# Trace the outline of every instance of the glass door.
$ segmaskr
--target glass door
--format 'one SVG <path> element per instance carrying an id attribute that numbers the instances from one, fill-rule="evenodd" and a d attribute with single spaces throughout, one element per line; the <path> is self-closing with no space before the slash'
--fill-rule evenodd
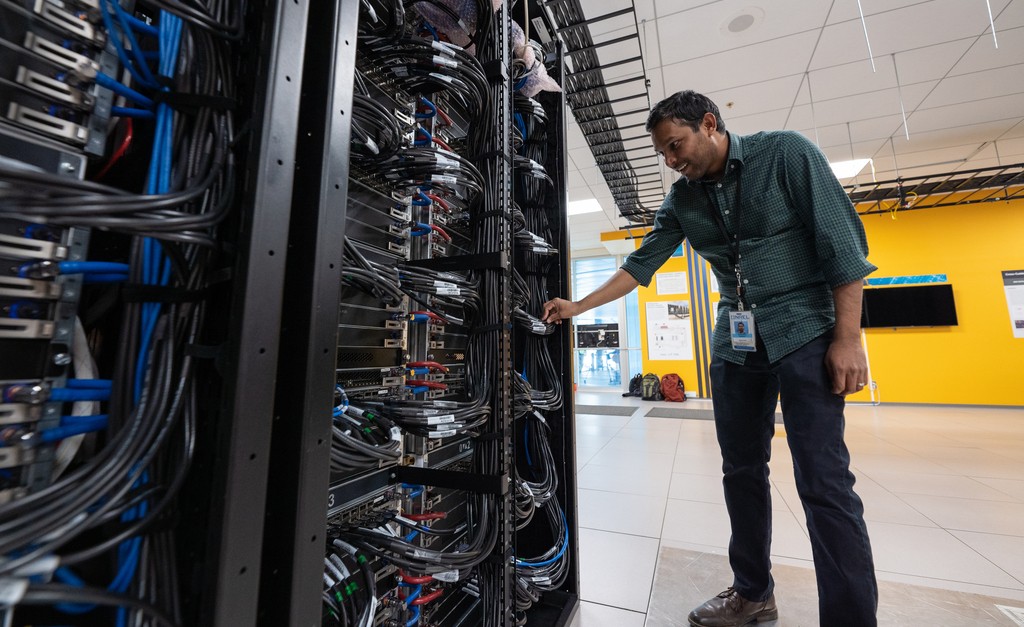
<path id="1" fill-rule="evenodd" d="M 581 387 L 609 387 L 620 388 L 623 384 L 623 354 L 624 338 L 620 328 L 622 317 L 622 304 L 616 301 L 596 308 L 582 314 L 575 319 L 575 365 L 574 380 Z M 580 298 L 588 294 L 609 279 L 618 267 L 617 258 L 613 256 L 577 259 L 573 261 L 573 298 Z"/>

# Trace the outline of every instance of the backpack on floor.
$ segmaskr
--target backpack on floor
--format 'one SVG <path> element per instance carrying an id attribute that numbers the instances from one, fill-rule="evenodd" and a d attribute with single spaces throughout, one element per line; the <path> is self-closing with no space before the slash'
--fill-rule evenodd
<path id="1" fill-rule="evenodd" d="M 658 401 L 662 400 L 660 378 L 655 373 L 647 373 L 642 380 L 642 399 L 645 400 Z"/>
<path id="2" fill-rule="evenodd" d="M 631 378 L 628 387 L 628 392 L 622 394 L 623 397 L 642 397 L 642 387 L 643 375 L 637 374 Z"/>
<path id="3" fill-rule="evenodd" d="M 676 373 L 670 373 L 662 377 L 660 384 L 661 395 L 665 401 L 676 402 L 684 402 L 686 399 L 683 381 Z"/>

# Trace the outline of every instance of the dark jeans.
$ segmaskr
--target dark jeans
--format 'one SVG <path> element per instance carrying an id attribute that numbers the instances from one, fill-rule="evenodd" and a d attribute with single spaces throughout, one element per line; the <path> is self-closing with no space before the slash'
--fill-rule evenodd
<path id="1" fill-rule="evenodd" d="M 775 587 L 770 571 L 771 509 L 768 462 L 770 458 L 776 400 L 780 396 L 786 435 L 793 459 L 796 484 L 804 509 L 811 542 L 818 586 L 820 625 L 870 627 L 876 625 L 877 591 L 871 550 L 864 520 L 862 502 L 852 489 L 855 479 L 849 469 L 850 456 L 844 441 L 844 398 L 831 393 L 831 383 L 823 361 L 832 336 L 829 332 L 772 364 L 759 337 L 757 351 L 748 355 L 744 366 L 714 358 L 710 367 L 716 428 L 723 459 L 725 498 L 731 521 L 730 562 L 735 576 L 733 587 L 748 600 L 765 600 Z"/>

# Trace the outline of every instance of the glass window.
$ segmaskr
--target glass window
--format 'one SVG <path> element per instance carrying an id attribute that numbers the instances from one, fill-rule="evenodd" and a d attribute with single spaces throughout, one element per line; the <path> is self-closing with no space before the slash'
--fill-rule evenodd
<path id="1" fill-rule="evenodd" d="M 573 265 L 573 298 L 577 300 L 592 292 L 610 278 L 618 267 L 615 257 L 599 257 L 574 260 Z M 575 319 L 577 324 L 601 324 L 618 323 L 619 308 L 618 303 L 613 301 L 584 313 Z"/>
<path id="2" fill-rule="evenodd" d="M 581 386 L 604 387 L 621 387 L 621 375 L 620 348 L 622 339 L 619 332 L 620 305 L 617 300 L 583 313 L 575 319 L 575 382 Z M 616 258 L 611 256 L 573 260 L 573 299 L 580 299 L 593 291 L 609 279 L 618 267 Z"/>

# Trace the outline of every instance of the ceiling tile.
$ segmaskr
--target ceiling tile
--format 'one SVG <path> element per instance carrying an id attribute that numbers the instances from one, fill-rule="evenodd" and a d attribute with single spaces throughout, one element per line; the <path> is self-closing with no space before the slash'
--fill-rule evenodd
<path id="1" fill-rule="evenodd" d="M 577 168 L 581 171 L 590 168 L 596 169 L 596 164 L 593 156 L 589 148 L 576 148 L 569 151 L 570 157 Z"/>
<path id="2" fill-rule="evenodd" d="M 944 79 L 920 106 L 926 108 L 967 102 L 1014 94 L 1024 91 L 1024 63 L 952 77 Z"/>
<path id="3" fill-rule="evenodd" d="M 1015 125 L 998 138 L 1001 140 L 1003 139 L 1020 138 L 1024 137 L 1024 119 Z"/>
<path id="4" fill-rule="evenodd" d="M 746 47 L 734 49 L 705 57 L 664 66 L 666 90 L 672 93 L 684 89 L 693 89 L 702 93 L 718 91 L 741 85 L 799 74 L 807 64 L 817 37 L 817 32 L 807 32 Z"/>
<path id="5" fill-rule="evenodd" d="M 593 198 L 593 194 L 588 186 L 585 185 L 581 187 L 571 187 L 567 189 L 568 202 L 572 202 Z"/>
<path id="6" fill-rule="evenodd" d="M 801 104 L 794 108 L 788 126 L 792 128 L 803 129 L 818 127 L 820 133 L 823 128 L 832 125 L 844 125 L 848 122 L 900 114 L 900 94 L 896 87 L 868 93 L 856 94 L 842 98 L 819 101 L 816 94 L 813 109 L 809 104 Z M 932 82 L 906 86 L 901 92 L 908 116 L 936 84 Z"/>
<path id="7" fill-rule="evenodd" d="M 567 142 L 567 147 L 570 149 L 587 147 L 587 143 L 578 125 L 571 121 L 567 126 L 567 132 L 566 136 Z"/>
<path id="8" fill-rule="evenodd" d="M 915 133 L 922 131 L 931 131 L 962 126 L 974 122 L 989 122 L 1009 119 L 1019 119 L 1024 113 L 1024 93 L 1000 97 L 978 100 L 939 107 L 924 108 L 914 113 L 908 120 L 908 124 L 912 138 Z"/>
<path id="9" fill-rule="evenodd" d="M 750 134 L 764 130 L 776 130 L 783 129 L 788 109 L 780 109 L 778 110 L 744 116 L 724 118 L 728 129 L 739 134 Z"/>
<path id="10" fill-rule="evenodd" d="M 866 17 L 873 54 L 877 57 L 930 45 L 937 41 L 951 41 L 962 38 L 976 38 L 989 28 L 988 13 L 984 3 L 959 0 L 933 0 L 928 3 L 917 4 L 885 13 Z M 994 9 L 1005 0 L 993 0 Z"/>
<path id="11" fill-rule="evenodd" d="M 930 0 L 861 0 L 861 6 L 866 17 L 876 15 L 880 16 L 906 6 L 917 5 L 927 5 Z M 859 22 L 860 18 L 857 3 L 853 1 L 833 2 L 832 10 L 829 16 L 828 23 L 833 24 L 845 21 L 855 20 Z"/>
<path id="12" fill-rule="evenodd" d="M 658 27 L 662 42 L 662 58 L 665 65 L 709 56 L 730 50 L 739 49 L 809 31 L 816 32 L 824 24 L 829 5 L 823 2 L 809 3 L 804 0 L 774 0 L 763 9 L 752 5 L 746 0 L 724 0 L 720 2 L 708 3 L 690 10 L 678 12 L 658 19 Z M 735 33 L 730 31 L 729 26 L 733 19 L 753 19 L 753 24 L 741 32 Z"/>
<path id="13" fill-rule="evenodd" d="M 953 76 L 1020 63 L 1024 56 L 1024 27 L 1019 27 L 1006 31 L 998 31 L 999 49 L 995 48 L 990 39 L 986 38 L 979 39 L 955 65 L 950 73 Z"/>
<path id="14" fill-rule="evenodd" d="M 1008 0 L 996 0 L 992 2 L 995 19 L 997 35 L 1001 47 L 1002 45 L 1002 35 L 1003 31 L 1024 26 L 1024 4 L 1018 1 Z M 1001 4 L 1005 4 L 1005 8 L 999 9 Z"/>
<path id="15" fill-rule="evenodd" d="M 767 80 L 706 93 L 718 106 L 727 124 L 730 119 L 770 111 L 789 108 L 793 103 L 802 78 L 799 74 L 772 80 Z"/>
<path id="16" fill-rule="evenodd" d="M 999 139 L 996 143 L 996 147 L 1000 156 L 1004 159 L 1004 163 L 1008 160 L 1012 162 L 1022 161 L 1021 157 L 1024 156 L 1024 136 L 1020 136 L 1010 139 Z"/>
<path id="17" fill-rule="evenodd" d="M 896 87 L 897 83 L 892 58 L 878 58 L 876 62 L 876 72 L 872 71 L 870 64 L 860 61 L 832 66 L 810 72 L 810 78 L 815 102 Z M 896 55 L 899 73 L 900 84 L 904 86 L 941 79 L 968 48 L 969 41 L 950 42 Z"/>
<path id="18" fill-rule="evenodd" d="M 996 121 L 945 128 L 928 131 L 915 131 L 911 120 L 911 138 L 908 143 L 902 134 L 893 138 L 897 154 L 900 155 L 911 152 L 940 150 L 947 147 L 973 144 L 977 146 L 987 141 L 991 141 L 1013 126 L 1014 120 L 1007 121 Z"/>

